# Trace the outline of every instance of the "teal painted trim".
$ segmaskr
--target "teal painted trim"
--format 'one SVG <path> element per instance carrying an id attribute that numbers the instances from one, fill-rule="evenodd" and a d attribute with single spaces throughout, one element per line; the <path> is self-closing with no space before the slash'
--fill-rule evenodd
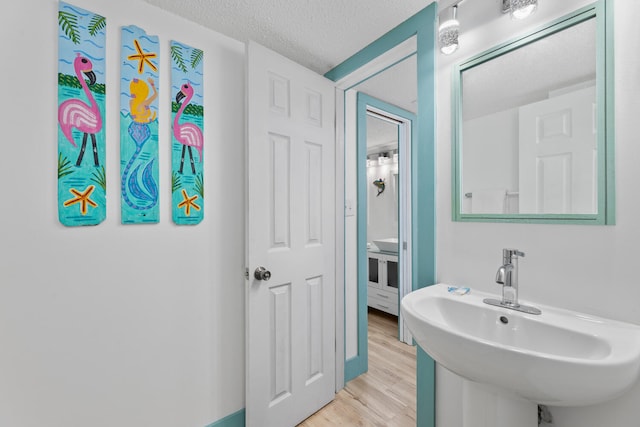
<path id="1" fill-rule="evenodd" d="M 418 90 L 417 139 L 412 147 L 412 203 L 413 279 L 412 289 L 418 289 L 436 282 L 435 266 L 435 247 L 436 235 L 435 207 L 436 145 L 436 104 L 435 55 L 437 43 L 436 38 L 437 4 L 433 2 L 425 11 L 418 23 L 418 54 L 417 58 L 418 76 L 417 86 Z"/>
<path id="2" fill-rule="evenodd" d="M 615 86 L 614 33 L 614 0 L 602 0 L 604 11 L 604 19 L 601 19 L 605 26 L 604 30 L 605 50 L 605 63 L 606 107 L 605 122 L 606 136 L 606 225 L 616 225 L 615 161 Z"/>
<path id="3" fill-rule="evenodd" d="M 366 372 L 368 368 L 368 358 L 364 357 L 359 352 L 359 354 L 345 361 L 344 375 L 346 383 L 359 376 Z"/>
<path id="4" fill-rule="evenodd" d="M 596 16 L 597 2 L 579 9 L 569 14 L 555 20 L 549 22 L 529 32 L 528 34 L 522 35 L 491 48 L 462 62 L 459 66 L 462 71 L 473 67 L 510 51 L 534 42 L 548 36 L 561 31 L 569 27 L 583 22 Z"/>
<path id="5" fill-rule="evenodd" d="M 436 35 L 437 3 L 434 2 L 424 10 L 416 24 L 418 48 L 417 60 L 418 78 L 417 84 L 418 90 L 417 138 L 412 148 L 412 250 L 412 288 L 416 289 L 435 284 L 436 280 L 436 148 L 436 80 L 435 76 L 437 41 Z M 417 427 L 435 427 L 435 364 L 427 357 L 417 356 Z"/>
<path id="6" fill-rule="evenodd" d="M 357 294 L 358 313 L 357 320 L 357 355 L 345 361 L 345 383 L 368 371 L 368 329 L 367 308 L 368 278 L 367 235 L 367 216 L 366 209 L 359 209 L 357 221 L 357 272 L 358 277 Z M 412 137 L 412 144 L 415 144 L 414 131 L 416 119 L 415 115 L 394 105 L 385 102 L 362 93 L 358 92 L 357 97 L 357 123 L 356 127 L 357 139 L 357 152 L 356 156 L 357 168 L 357 200 L 358 206 L 367 206 L 367 190 L 368 186 L 366 166 L 367 152 L 367 107 L 374 107 L 411 121 Z"/>
<path id="7" fill-rule="evenodd" d="M 503 214 L 459 214 L 456 221 L 463 222 L 485 222 L 508 223 L 554 224 L 593 225 L 605 225 L 604 218 L 596 215 L 582 214 L 511 214 L 507 215 Z"/>
<path id="8" fill-rule="evenodd" d="M 453 221 L 470 222 L 538 223 L 555 224 L 601 225 L 615 225 L 615 167 L 614 163 L 615 129 L 614 125 L 613 28 L 613 1 L 599 0 L 594 3 L 544 25 L 526 35 L 508 41 L 460 63 L 454 69 L 452 80 L 453 107 L 452 112 L 452 185 L 452 217 Z M 496 215 L 462 214 L 461 173 L 461 149 L 464 137 L 461 130 L 463 97 L 461 85 L 461 77 L 463 72 L 492 59 L 593 18 L 596 18 L 597 34 L 596 68 L 597 72 L 596 83 L 597 99 L 606 100 L 598 105 L 597 143 L 598 153 L 604 154 L 598 156 L 598 203 L 597 214 L 509 214 Z"/>
<path id="9" fill-rule="evenodd" d="M 372 60 L 403 42 L 420 31 L 420 27 L 431 14 L 430 8 L 435 8 L 433 3 L 371 43 L 361 50 L 323 75 L 333 81 L 337 81 L 347 76 Z"/>
<path id="10" fill-rule="evenodd" d="M 416 408 L 417 422 L 417 427 L 435 427 L 435 361 L 419 346 L 417 346 L 417 376 L 420 380 L 417 384 L 417 404 Z"/>
<path id="11" fill-rule="evenodd" d="M 460 221 L 462 205 L 461 200 L 461 174 L 460 159 L 462 154 L 460 148 L 463 144 L 462 127 L 462 114 L 461 73 L 463 73 L 459 64 L 452 67 L 453 71 L 451 97 L 452 95 L 452 111 L 451 115 L 452 135 L 451 149 L 452 149 L 451 164 L 452 178 L 451 176 L 452 187 L 452 217 L 453 221 Z"/>
<path id="12" fill-rule="evenodd" d="M 364 373 L 368 370 L 368 350 L 367 331 L 368 327 L 367 310 L 367 295 L 368 275 L 367 252 L 367 216 L 366 209 L 358 209 L 357 216 L 357 331 L 357 355 L 345 362 L 345 383 Z M 357 145 L 356 150 L 357 167 L 356 171 L 357 201 L 357 206 L 367 206 L 366 191 L 360 191 L 367 188 L 366 163 L 366 102 L 363 94 L 358 93 L 357 99 L 356 132 Z"/>
<path id="13" fill-rule="evenodd" d="M 436 280 L 435 263 L 435 183 L 436 99 L 435 68 L 437 3 L 433 2 L 421 11 L 324 75 L 334 81 L 340 80 L 378 56 L 414 35 L 417 35 L 417 87 L 418 110 L 416 127 L 417 136 L 412 147 L 412 239 L 413 243 L 412 276 L 412 288 L 415 289 L 434 284 Z M 430 358 L 419 356 L 417 377 L 418 401 L 417 427 L 435 427 L 435 376 L 434 365 Z"/>
<path id="14" fill-rule="evenodd" d="M 383 111 L 404 119 L 410 122 L 411 132 L 411 145 L 412 149 L 417 143 L 417 134 L 416 130 L 417 122 L 417 116 L 411 112 L 394 105 L 368 95 L 358 92 L 358 114 L 362 108 L 364 112 L 365 127 L 362 134 L 358 133 L 358 143 L 360 143 L 360 135 L 364 135 L 364 153 L 358 153 L 357 161 L 359 166 L 367 163 L 366 150 L 367 145 L 366 136 L 366 115 L 367 107 L 372 107 Z M 359 306 L 358 311 L 367 311 L 367 297 L 368 287 L 364 286 L 365 293 L 358 296 L 358 302 L 364 302 L 364 306 Z M 363 192 L 365 199 L 365 204 L 361 206 L 367 206 L 366 197 L 368 184 L 370 183 L 366 181 L 366 167 L 365 169 L 365 186 L 357 188 L 358 193 Z M 362 333 L 366 345 L 369 346 L 366 337 L 368 332 L 366 328 L 358 331 L 360 337 Z M 365 256 L 365 264 L 364 269 L 368 272 L 368 257 Z M 402 250 L 398 254 L 398 262 L 402 263 Z M 404 280 L 401 269 L 399 272 L 400 281 Z M 400 295 L 398 295 L 398 307 L 400 307 Z M 365 255 L 367 250 L 365 245 L 364 249 Z M 369 279 L 365 276 L 365 283 Z M 411 165 L 408 165 L 412 174 Z M 364 220 L 366 223 L 366 215 L 364 215 Z M 398 336 L 400 326 L 398 323 Z M 358 120 L 362 117 L 359 113 Z M 399 128 L 397 138 L 399 139 Z M 397 234 L 400 235 L 398 228 Z"/>
<path id="15" fill-rule="evenodd" d="M 601 100 L 605 100 L 604 102 L 598 102 L 597 109 L 597 147 L 598 153 L 604 153 L 607 145 L 603 142 L 606 140 L 606 120 L 604 120 L 606 113 L 606 56 L 605 48 L 606 44 L 604 38 L 606 34 L 605 29 L 606 19 L 596 19 L 596 99 Z M 598 156 L 597 163 L 598 170 L 602 172 L 598 176 L 597 182 L 598 188 L 598 212 L 604 212 L 606 205 L 606 154 L 602 156 Z M 604 11 L 604 3 L 600 2 L 596 4 L 596 12 L 601 18 Z"/>
<path id="16" fill-rule="evenodd" d="M 245 415 L 245 409 L 242 409 L 206 426 L 207 427 L 245 427 L 246 422 Z"/>
<path id="17" fill-rule="evenodd" d="M 348 87 L 344 89 L 346 91 L 355 87 L 365 82 L 366 81 L 371 79 L 393 67 L 404 61 L 409 58 L 417 54 L 418 53 L 414 51 L 414 52 L 409 54 L 402 58 L 385 67 L 379 71 Z"/>

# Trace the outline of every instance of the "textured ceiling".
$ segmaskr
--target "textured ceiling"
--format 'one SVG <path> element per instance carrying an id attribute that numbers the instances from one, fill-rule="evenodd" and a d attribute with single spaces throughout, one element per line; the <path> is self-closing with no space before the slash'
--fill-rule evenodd
<path id="1" fill-rule="evenodd" d="M 238 40 L 245 42 L 251 39 L 319 73 L 323 74 L 390 30 L 430 4 L 434 0 L 144 0 L 152 4 Z"/>

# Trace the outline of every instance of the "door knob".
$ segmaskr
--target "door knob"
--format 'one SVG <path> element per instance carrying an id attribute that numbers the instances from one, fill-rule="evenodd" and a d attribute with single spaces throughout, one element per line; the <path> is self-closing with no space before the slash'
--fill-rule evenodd
<path id="1" fill-rule="evenodd" d="M 254 275 L 255 279 L 260 280 L 268 281 L 269 280 L 271 276 L 271 272 L 269 271 L 265 268 L 261 266 L 254 271 Z"/>

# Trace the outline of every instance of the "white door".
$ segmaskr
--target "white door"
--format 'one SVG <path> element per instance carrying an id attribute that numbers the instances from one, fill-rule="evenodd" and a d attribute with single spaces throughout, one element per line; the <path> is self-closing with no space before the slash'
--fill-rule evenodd
<path id="1" fill-rule="evenodd" d="M 246 426 L 279 427 L 294 426 L 332 400 L 335 393 L 335 170 L 335 148 L 334 83 L 251 41 L 248 46 L 248 125 L 248 162 L 247 265 L 248 271 L 246 301 Z M 271 273 L 269 280 L 260 280 L 255 277 L 255 269 L 262 266 Z"/>
<path id="2" fill-rule="evenodd" d="M 519 173 L 520 213 L 596 213 L 597 199 L 596 189 L 597 165 L 595 106 L 595 87 L 590 87 L 524 106 L 519 109 L 520 136 Z"/>

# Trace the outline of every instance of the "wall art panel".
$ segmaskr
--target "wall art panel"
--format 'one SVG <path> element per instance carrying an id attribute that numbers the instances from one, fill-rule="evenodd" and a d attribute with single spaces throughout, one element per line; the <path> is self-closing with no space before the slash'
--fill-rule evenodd
<path id="1" fill-rule="evenodd" d="M 58 220 L 65 226 L 97 225 L 106 218 L 105 131 L 103 124 L 105 120 L 105 51 L 106 19 L 102 16 L 60 1 L 58 13 L 58 125 Z"/>
<path id="2" fill-rule="evenodd" d="M 122 27 L 121 35 L 122 47 L 121 51 L 120 128 L 121 199 L 121 220 L 122 224 L 147 223 L 157 223 L 159 219 L 159 206 L 158 125 L 158 92 L 157 88 L 159 77 L 159 41 L 157 36 L 148 36 L 144 30 L 135 26 Z"/>
<path id="3" fill-rule="evenodd" d="M 172 41 L 170 47 L 172 62 L 171 74 L 172 90 L 172 214 L 174 223 L 181 225 L 193 225 L 201 222 L 204 215 L 204 199 L 203 150 L 204 146 L 203 131 L 204 116 L 203 89 L 203 51 L 177 42 Z"/>

